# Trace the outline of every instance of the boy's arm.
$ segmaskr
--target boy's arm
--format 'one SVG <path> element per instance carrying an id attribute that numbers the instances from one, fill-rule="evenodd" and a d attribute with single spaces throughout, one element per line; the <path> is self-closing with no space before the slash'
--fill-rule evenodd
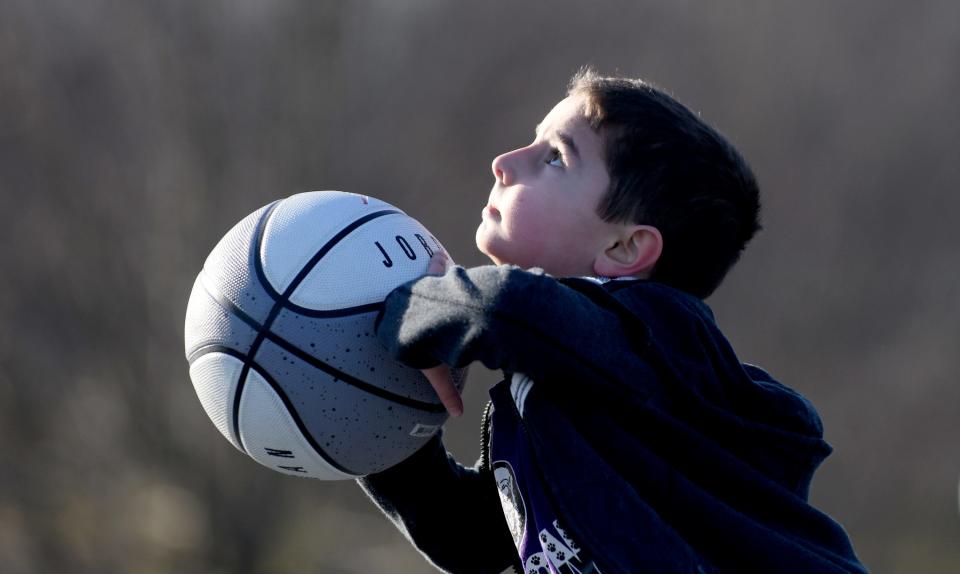
<path id="1" fill-rule="evenodd" d="M 488 368 L 524 373 L 533 379 L 559 384 L 572 380 L 615 381 L 619 378 L 604 365 L 622 363 L 633 333 L 625 333 L 620 315 L 596 301 L 603 293 L 590 297 L 539 271 L 525 271 L 513 266 L 486 266 L 469 269 L 454 266 L 441 276 L 426 276 L 401 286 L 389 294 L 377 322 L 377 336 L 395 358 L 413 367 L 424 369 L 442 363 L 460 367 L 479 359 Z M 383 472 L 357 481 L 416 547 L 440 567 L 453 572 L 500 572 L 517 562 L 516 550 L 503 516 L 495 481 L 488 471 L 462 467 L 448 455 L 436 436 L 411 458 Z M 467 538 L 468 533 L 483 533 L 484 539 Z"/>
<path id="2" fill-rule="evenodd" d="M 393 467 L 357 480 L 361 487 L 419 551 L 441 570 L 455 574 L 500 574 L 519 561 L 516 549 L 502 512 L 495 481 L 490 471 L 480 469 L 480 463 L 471 469 L 458 464 L 444 449 L 439 432 L 427 444 L 411 457 Z"/>
<path id="3" fill-rule="evenodd" d="M 586 280 L 557 280 L 538 270 L 526 271 L 514 266 L 487 266 L 468 269 L 453 266 L 443 276 L 426 276 L 400 286 L 388 295 L 377 323 L 377 336 L 395 358 L 413 367 L 424 369 L 442 362 L 457 368 L 478 360 L 488 368 L 523 373 L 535 381 L 551 381 L 551 385 L 564 385 L 567 381 L 589 380 L 595 384 L 617 386 L 625 369 L 610 370 L 609 365 L 623 365 L 633 359 L 636 345 L 646 343 L 646 328 L 630 320 L 629 314 L 615 311 L 618 303 L 598 285 L 589 284 Z M 593 294 L 589 296 L 582 291 L 592 287 Z M 622 389 L 612 389 L 613 395 L 619 395 Z M 576 290 L 564 282 L 579 285 Z M 636 399 L 637 389 L 630 391 Z"/>

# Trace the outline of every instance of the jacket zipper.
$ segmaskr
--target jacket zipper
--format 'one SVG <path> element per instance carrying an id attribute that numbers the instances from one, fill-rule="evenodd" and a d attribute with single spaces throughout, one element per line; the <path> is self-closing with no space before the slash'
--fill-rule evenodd
<path id="1" fill-rule="evenodd" d="M 481 443 L 480 447 L 481 465 L 481 469 L 491 471 L 489 446 L 490 432 L 489 427 L 492 408 L 492 400 L 488 400 L 483 413 L 481 421 Z"/>
<path id="2" fill-rule="evenodd" d="M 490 421 L 492 409 L 492 400 L 488 400 L 483 413 L 481 421 L 481 437 L 480 454 L 481 462 L 480 466 L 482 470 L 491 471 L 490 450 L 489 446 L 490 434 Z M 516 563 L 510 566 L 510 571 L 516 574 L 523 574 L 522 567 L 518 567 Z"/>

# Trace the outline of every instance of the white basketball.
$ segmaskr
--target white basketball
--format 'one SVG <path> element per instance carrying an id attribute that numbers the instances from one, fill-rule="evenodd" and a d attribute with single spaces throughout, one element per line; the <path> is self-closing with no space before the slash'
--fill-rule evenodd
<path id="1" fill-rule="evenodd" d="M 395 207 L 374 198 L 335 191 L 318 191 L 294 195 L 267 205 L 246 217 L 224 236 L 209 255 L 193 287 L 185 318 L 185 348 L 191 379 L 204 410 L 224 437 L 259 463 L 283 473 L 328 480 L 351 479 L 388 468 L 417 451 L 443 424 L 448 415 L 422 373 L 391 360 L 374 336 L 374 321 L 385 296 L 398 285 L 425 274 L 431 254 L 442 246 L 422 225 Z"/>

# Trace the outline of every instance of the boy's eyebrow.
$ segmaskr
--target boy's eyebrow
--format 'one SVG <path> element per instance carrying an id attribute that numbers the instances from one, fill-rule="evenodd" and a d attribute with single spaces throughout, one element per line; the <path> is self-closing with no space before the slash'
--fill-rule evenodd
<path id="1" fill-rule="evenodd" d="M 579 150 L 571 136 L 563 132 L 559 132 L 554 135 L 558 139 L 572 152 L 573 156 L 579 159 Z M 535 137 L 539 137 L 540 135 L 541 124 L 538 123 L 535 127 Z"/>

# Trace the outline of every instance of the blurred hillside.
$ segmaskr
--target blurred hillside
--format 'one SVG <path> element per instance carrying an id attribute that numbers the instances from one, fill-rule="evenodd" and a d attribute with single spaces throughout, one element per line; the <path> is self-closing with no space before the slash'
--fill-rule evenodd
<path id="1" fill-rule="evenodd" d="M 4 572 L 149 573 L 432 572 L 352 483 L 318 483 L 275 475 L 233 450 L 208 421 L 189 382 L 182 341 L 183 315 L 191 284 L 215 241 L 239 218 L 274 199 L 310 189 L 339 189 L 382 197 L 424 222 L 464 266 L 485 262 L 471 243 L 492 179 L 488 163 L 497 153 L 525 144 L 579 65 L 645 78 L 665 88 L 729 136 L 754 166 L 765 196 L 764 230 L 709 304 L 743 360 L 761 364 L 817 404 L 834 451 L 813 482 L 813 501 L 845 526 L 866 566 L 878 573 L 960 572 L 957 482 L 960 471 L 960 263 L 960 160 L 960 118 L 954 108 L 960 85 L 960 4 L 953 2 L 652 2 L 450 3 L 433 0 L 226 1 L 0 0 L 0 208 L 3 212 L 0 387 L 0 569 Z M 449 448 L 468 464 L 479 454 L 479 414 L 494 374 L 473 370 L 465 417 L 448 425 Z"/>

